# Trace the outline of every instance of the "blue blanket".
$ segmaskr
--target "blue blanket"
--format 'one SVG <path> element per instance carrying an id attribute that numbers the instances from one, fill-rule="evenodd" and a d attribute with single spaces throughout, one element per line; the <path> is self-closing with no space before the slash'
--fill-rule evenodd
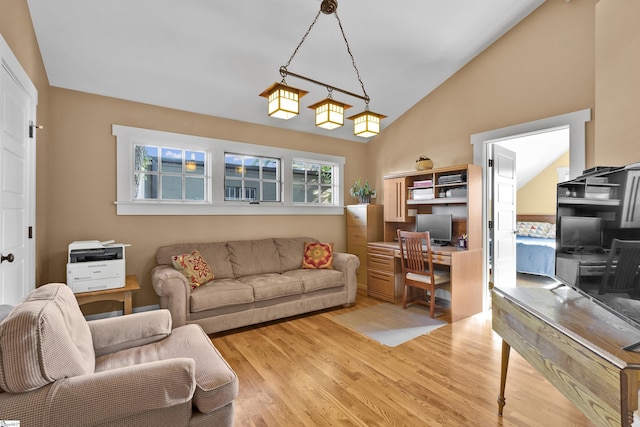
<path id="1" fill-rule="evenodd" d="M 555 273 L 555 239 L 540 238 L 532 237 L 517 236 L 516 241 L 516 270 L 519 272 L 542 275 L 553 276 Z"/>

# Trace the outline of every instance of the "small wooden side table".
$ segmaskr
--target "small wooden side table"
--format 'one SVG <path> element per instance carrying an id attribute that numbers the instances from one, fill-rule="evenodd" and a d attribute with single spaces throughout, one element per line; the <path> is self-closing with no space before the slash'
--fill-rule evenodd
<path id="1" fill-rule="evenodd" d="M 124 314 L 127 315 L 132 313 L 132 291 L 139 290 L 140 288 L 136 275 L 126 275 L 125 287 L 79 293 L 75 294 L 79 306 L 85 304 L 98 301 L 112 300 L 119 301 L 124 303 Z"/>

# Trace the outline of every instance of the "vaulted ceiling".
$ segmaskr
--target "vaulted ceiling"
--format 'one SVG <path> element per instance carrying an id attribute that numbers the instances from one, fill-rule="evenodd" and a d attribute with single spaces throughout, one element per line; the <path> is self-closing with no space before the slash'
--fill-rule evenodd
<path id="1" fill-rule="evenodd" d="M 344 127 L 330 131 L 315 127 L 311 110 L 306 107 L 326 97 L 327 89 L 292 77 L 286 83 L 311 92 L 302 99 L 302 113 L 287 121 L 266 116 L 266 99 L 257 96 L 269 85 L 280 80 L 279 68 L 287 62 L 320 9 L 320 0 L 152 0 L 113 0 L 97 2 L 82 0 L 27 0 L 50 84 L 59 87 L 231 119 L 363 142 L 368 140 L 353 136 L 350 120 Z M 389 116 L 381 122 L 385 128 L 543 3 L 543 0 L 400 0 L 393 2 L 381 0 L 340 0 L 337 11 L 367 93 L 371 97 L 370 110 Z M 358 94 L 363 93 L 334 15 L 322 14 L 288 67 L 291 71 Z M 353 105 L 347 116 L 363 111 L 364 103 L 359 99 L 334 92 L 334 99 Z"/>

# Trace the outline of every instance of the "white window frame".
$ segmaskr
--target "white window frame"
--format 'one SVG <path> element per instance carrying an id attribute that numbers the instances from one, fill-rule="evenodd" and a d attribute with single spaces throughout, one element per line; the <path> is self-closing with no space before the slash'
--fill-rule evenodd
<path id="1" fill-rule="evenodd" d="M 116 205 L 117 215 L 344 215 L 344 157 L 272 147 L 204 137 L 131 127 L 113 124 L 111 133 L 116 137 L 117 153 L 117 190 Z M 206 174 L 210 180 L 207 184 L 207 193 L 204 201 L 133 200 L 133 148 L 135 144 L 164 146 L 205 151 Z M 224 200 L 224 182 L 225 152 L 276 158 L 281 159 L 282 177 L 282 200 L 278 202 L 268 202 L 253 204 L 246 202 Z M 333 204 L 307 204 L 293 203 L 292 196 L 293 160 L 305 159 L 306 161 L 335 164 L 337 193 Z"/>
<path id="2" fill-rule="evenodd" d="M 282 181 L 283 177 L 282 168 L 282 160 L 280 158 L 268 157 L 255 155 L 247 156 L 244 154 L 225 152 L 225 202 L 234 201 L 254 201 L 255 197 L 255 189 L 245 186 L 251 183 L 256 183 L 260 189 L 259 193 L 260 197 L 264 197 L 263 184 L 274 184 L 279 194 L 278 200 L 257 200 L 257 202 L 268 203 L 279 203 L 282 195 Z M 238 156 L 258 159 L 260 164 L 260 170 L 262 170 L 262 164 L 263 160 L 275 160 L 278 164 L 277 168 L 279 176 L 275 180 L 270 178 L 265 178 L 260 171 L 259 178 L 249 177 L 242 173 L 241 176 L 226 176 L 226 160 L 227 156 Z M 244 188 L 244 194 L 240 194 L 240 198 L 229 198 L 227 188 L 227 179 L 241 182 L 241 188 Z M 254 193 L 254 196 L 249 196 L 249 193 Z M 246 168 L 246 164 L 243 168 Z"/>
<path id="3" fill-rule="evenodd" d="M 317 159 L 303 158 L 294 158 L 291 166 L 292 170 L 291 177 L 293 173 L 293 162 L 297 162 L 301 163 L 312 164 L 320 166 L 334 166 L 331 162 L 326 162 L 318 161 Z M 338 173 L 337 169 L 334 167 L 333 174 L 334 181 L 331 186 L 332 194 L 333 195 L 342 190 L 339 184 L 339 177 L 335 177 Z M 322 202 L 295 202 L 291 201 L 297 205 L 322 205 Z M 305 187 L 310 186 L 306 181 L 305 183 Z M 293 197 L 293 188 L 290 196 Z M 306 187 L 305 190 L 306 193 Z"/>

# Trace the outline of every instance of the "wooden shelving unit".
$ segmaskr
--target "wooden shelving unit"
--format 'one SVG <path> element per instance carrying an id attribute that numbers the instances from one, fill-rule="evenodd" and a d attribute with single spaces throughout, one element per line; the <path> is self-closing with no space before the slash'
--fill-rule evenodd
<path id="1" fill-rule="evenodd" d="M 407 230 L 413 230 L 415 217 L 410 210 L 416 213 L 451 213 L 453 217 L 453 244 L 457 243 L 458 237 L 464 234 L 468 236 L 468 249 L 475 249 L 482 248 L 482 171 L 480 166 L 471 164 L 459 165 L 423 171 L 418 171 L 384 176 L 384 218 L 385 224 L 384 241 L 393 241 L 396 237 L 398 229 Z M 431 191 L 433 196 L 421 196 L 427 198 L 418 198 L 416 193 L 424 190 Z"/>

